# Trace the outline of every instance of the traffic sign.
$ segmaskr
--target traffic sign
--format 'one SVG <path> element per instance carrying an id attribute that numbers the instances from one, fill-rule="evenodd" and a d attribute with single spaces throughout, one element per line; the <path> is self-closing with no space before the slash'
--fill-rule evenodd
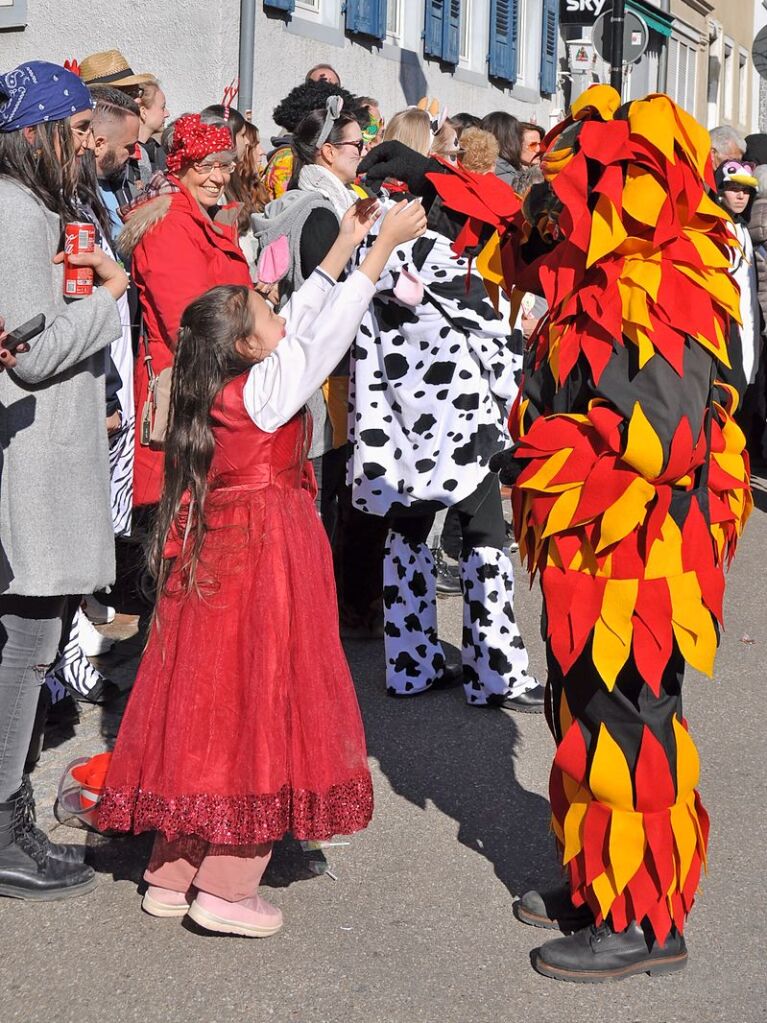
<path id="1" fill-rule="evenodd" d="M 625 16 L 623 34 L 623 63 L 629 64 L 638 61 L 646 50 L 649 42 L 649 31 L 645 22 L 637 14 L 627 10 Z M 611 38 L 611 10 L 601 14 L 594 23 L 592 34 L 593 44 L 600 57 L 607 62 L 611 62 L 610 42 Z"/>
<path id="2" fill-rule="evenodd" d="M 755 68 L 762 78 L 767 78 L 767 27 L 761 29 L 755 38 L 752 47 L 752 57 Z"/>

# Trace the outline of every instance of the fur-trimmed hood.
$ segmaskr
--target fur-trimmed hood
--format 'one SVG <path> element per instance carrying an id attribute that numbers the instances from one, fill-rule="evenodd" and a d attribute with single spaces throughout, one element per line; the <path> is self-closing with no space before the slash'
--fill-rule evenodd
<path id="1" fill-rule="evenodd" d="M 116 247 L 119 254 L 124 258 L 130 258 L 134 250 L 146 233 L 162 221 L 170 210 L 173 197 L 170 193 L 158 196 L 137 207 L 130 215 L 116 240 Z"/>

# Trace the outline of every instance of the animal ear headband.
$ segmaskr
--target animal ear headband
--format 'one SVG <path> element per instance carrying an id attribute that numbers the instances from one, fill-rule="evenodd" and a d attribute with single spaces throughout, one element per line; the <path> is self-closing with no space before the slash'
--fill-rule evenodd
<path id="1" fill-rule="evenodd" d="M 224 106 L 224 120 L 229 120 L 230 108 L 239 92 L 239 78 L 236 78 L 225 88 L 222 103 L 223 108 Z"/>
<path id="2" fill-rule="evenodd" d="M 336 95 L 330 95 L 326 101 L 326 113 L 325 120 L 319 135 L 316 146 L 318 150 L 327 141 L 333 129 L 334 123 L 340 116 L 343 109 L 343 97 Z"/>
<path id="3" fill-rule="evenodd" d="M 425 111 L 429 117 L 431 135 L 434 139 L 443 126 L 448 116 L 446 106 L 441 106 L 437 98 L 429 98 L 428 96 L 422 98 L 415 107 L 410 108 Z"/>

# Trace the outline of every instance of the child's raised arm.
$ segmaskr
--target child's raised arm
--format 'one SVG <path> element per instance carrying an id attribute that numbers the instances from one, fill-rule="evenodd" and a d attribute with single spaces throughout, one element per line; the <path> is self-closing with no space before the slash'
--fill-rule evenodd
<path id="1" fill-rule="evenodd" d="M 262 429 L 272 432 L 295 415 L 333 370 L 353 341 L 374 294 L 374 284 L 395 247 L 424 233 L 427 219 L 419 203 L 409 205 L 403 202 L 394 207 L 385 217 L 378 236 L 360 268 L 341 284 L 334 284 L 333 280 L 347 265 L 359 240 L 358 233 L 364 236 L 372 224 L 372 219 L 357 226 L 350 222 L 357 219 L 351 212 L 344 218 L 339 238 L 324 261 L 294 298 L 301 308 L 300 295 L 304 288 L 324 291 L 325 295 L 313 318 L 300 311 L 295 318 L 291 315 L 291 301 L 283 312 L 286 316 L 285 335 L 272 353 L 250 370 L 244 393 L 246 408 L 253 421 Z"/>

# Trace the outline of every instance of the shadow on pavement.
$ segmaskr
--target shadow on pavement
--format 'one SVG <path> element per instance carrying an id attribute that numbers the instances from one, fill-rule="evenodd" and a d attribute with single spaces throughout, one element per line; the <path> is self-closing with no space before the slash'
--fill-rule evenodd
<path id="1" fill-rule="evenodd" d="M 560 879 L 549 823 L 548 801 L 520 786 L 514 770 L 518 757 L 525 756 L 515 715 L 493 708 L 473 708 L 464 703 L 463 688 L 427 693 L 409 700 L 387 698 L 384 686 L 382 652 L 380 672 L 370 671 L 371 644 L 347 643 L 346 648 L 365 724 L 369 755 L 376 758 L 395 792 L 422 809 L 429 803 L 458 823 L 458 841 L 490 860 L 497 876 L 515 896 L 533 887 Z M 458 651 L 448 650 L 450 659 Z M 540 727 L 547 728 L 541 717 Z"/>

